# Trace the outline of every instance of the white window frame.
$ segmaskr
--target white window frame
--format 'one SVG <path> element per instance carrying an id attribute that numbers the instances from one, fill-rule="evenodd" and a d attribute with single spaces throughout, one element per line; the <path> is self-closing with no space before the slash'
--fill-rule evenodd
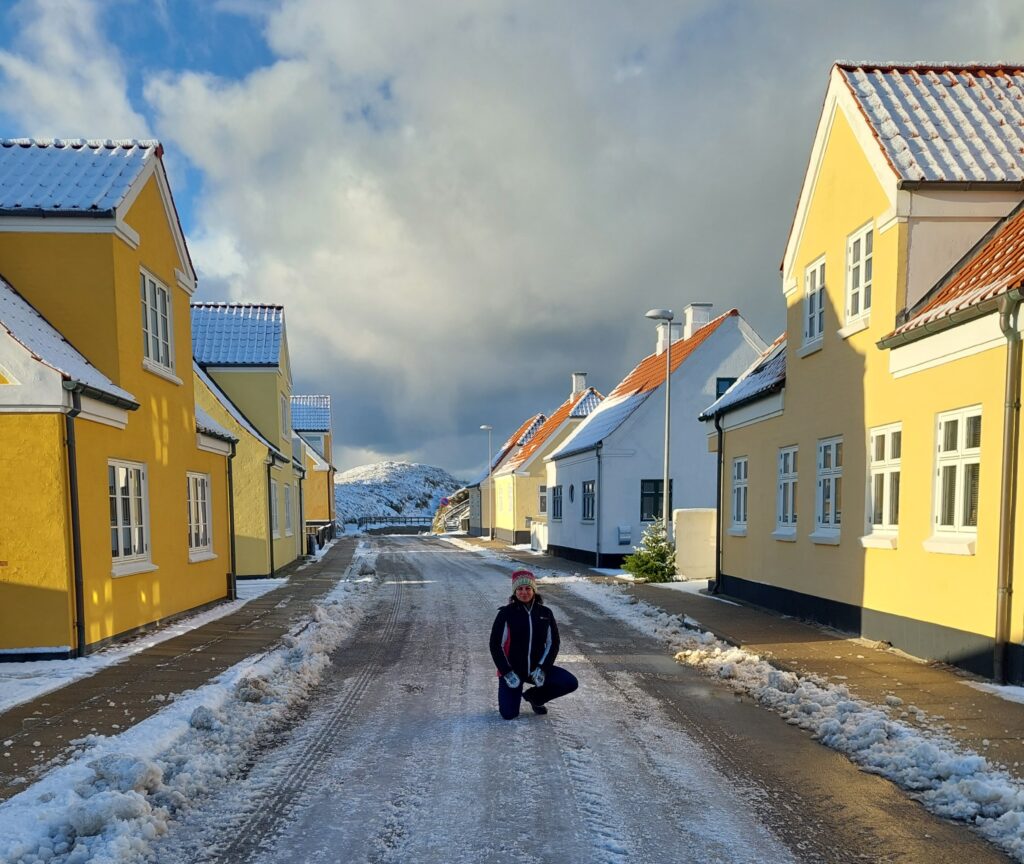
<path id="1" fill-rule="evenodd" d="M 278 484 L 276 480 L 271 477 L 270 484 L 270 492 L 271 528 L 272 538 L 276 539 L 280 537 L 280 524 L 278 508 L 278 492 L 277 488 Z"/>
<path id="2" fill-rule="evenodd" d="M 819 344 L 823 338 L 825 322 L 824 317 L 824 310 L 826 286 L 826 259 L 823 255 L 805 268 L 804 279 L 805 290 L 803 308 L 803 329 L 804 337 L 803 344 L 806 346 Z"/>
<path id="3" fill-rule="evenodd" d="M 541 514 L 547 514 L 547 489 L 546 485 L 539 485 L 538 502 L 538 512 Z"/>
<path id="4" fill-rule="evenodd" d="M 173 311 L 173 299 L 169 288 L 147 270 L 140 269 L 140 298 L 143 333 L 143 366 L 159 373 L 173 375 L 175 370 L 174 355 Z M 164 299 L 162 309 L 160 299 Z"/>
<path id="5" fill-rule="evenodd" d="M 926 550 L 958 554 L 973 554 L 977 535 L 978 503 L 980 499 L 980 443 L 982 412 L 980 404 L 936 415 L 933 521 L 934 535 L 924 543 Z M 965 499 L 968 473 L 974 475 L 976 485 L 973 524 L 968 513 L 971 504 Z M 968 429 L 971 421 L 977 419 L 978 446 L 969 446 Z M 946 479 L 949 475 L 953 478 L 952 501 L 948 500 Z M 944 511 L 951 508 L 951 520 L 947 522 L 943 520 Z M 951 440 L 947 441 L 951 423 L 957 423 Z"/>
<path id="6" fill-rule="evenodd" d="M 552 495 L 552 508 L 551 517 L 553 521 L 561 521 L 563 509 L 563 495 L 562 484 L 551 487 Z"/>
<path id="7" fill-rule="evenodd" d="M 595 487 L 595 480 L 585 480 L 581 482 L 581 500 L 582 510 L 581 521 L 586 522 L 590 522 L 594 521 L 596 504 Z"/>
<path id="8" fill-rule="evenodd" d="M 798 515 L 797 503 L 798 481 L 798 446 L 792 445 L 778 449 L 777 466 L 776 527 L 773 535 L 776 539 L 787 540 L 795 539 Z"/>
<path id="9" fill-rule="evenodd" d="M 810 538 L 816 542 L 834 545 L 839 542 L 842 518 L 843 440 L 842 436 L 833 436 L 828 438 L 818 440 L 816 458 L 815 529 Z"/>
<path id="10" fill-rule="evenodd" d="M 869 429 L 867 441 L 867 485 L 865 497 L 865 536 L 861 538 L 862 546 L 876 548 L 896 548 L 899 520 L 899 506 L 902 442 L 902 423 L 895 423 Z"/>
<path id="11" fill-rule="evenodd" d="M 188 541 L 189 561 L 193 562 L 212 559 L 212 524 L 211 491 L 210 474 L 187 472 Z"/>
<path id="12" fill-rule="evenodd" d="M 851 234 L 847 242 L 847 254 L 845 308 L 845 324 L 850 325 L 870 318 L 873 275 L 873 221 Z M 858 309 L 853 309 L 855 303 Z"/>
<path id="13" fill-rule="evenodd" d="M 747 456 L 740 456 L 732 459 L 731 468 L 731 524 L 730 533 L 736 536 L 744 536 L 747 530 L 748 508 L 748 494 L 749 460 Z"/>
<path id="14" fill-rule="evenodd" d="M 292 488 L 290 484 L 284 483 L 284 503 L 285 517 L 284 522 L 285 532 L 285 536 L 293 536 L 294 532 L 292 506 Z"/>
<path id="15" fill-rule="evenodd" d="M 290 400 L 284 393 L 280 394 L 281 412 L 281 429 L 282 437 L 287 439 L 289 436 L 290 425 L 288 415 Z"/>
<path id="16" fill-rule="evenodd" d="M 112 564 L 112 575 L 118 576 L 147 571 L 156 568 L 151 566 L 150 521 L 148 502 L 148 479 L 145 464 L 121 460 L 108 460 L 108 504 L 113 511 L 109 523 Z M 128 511 L 126 515 L 124 495 L 112 490 L 121 488 L 121 471 L 128 482 Z M 125 552 L 124 531 L 129 531 L 128 543 L 129 551 Z"/>

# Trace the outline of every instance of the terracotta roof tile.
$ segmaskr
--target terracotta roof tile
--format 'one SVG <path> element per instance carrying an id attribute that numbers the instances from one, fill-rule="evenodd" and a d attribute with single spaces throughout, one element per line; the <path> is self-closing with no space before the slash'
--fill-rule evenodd
<path id="1" fill-rule="evenodd" d="M 591 386 L 585 390 L 570 396 L 537 430 L 533 436 L 513 458 L 506 465 L 508 469 L 513 469 L 524 463 L 572 416 L 581 416 L 579 412 L 583 410 L 589 404 L 595 407 L 604 397 Z"/>

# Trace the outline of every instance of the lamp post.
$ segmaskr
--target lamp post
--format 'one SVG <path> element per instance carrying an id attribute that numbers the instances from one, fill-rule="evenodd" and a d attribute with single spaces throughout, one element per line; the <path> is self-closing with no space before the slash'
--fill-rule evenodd
<path id="1" fill-rule="evenodd" d="M 494 492 L 492 472 L 493 471 L 492 456 L 492 447 L 491 434 L 493 427 L 488 424 L 482 424 L 479 428 L 487 432 L 488 446 L 488 458 L 487 462 L 488 468 L 487 472 L 489 491 L 488 495 L 489 521 L 488 539 L 493 542 L 494 536 L 494 525 L 495 521 L 494 504 Z M 482 506 L 480 511 L 484 512 Z"/>
<path id="2" fill-rule="evenodd" d="M 671 351 L 671 323 L 675 317 L 673 311 L 668 309 L 652 309 L 645 313 L 645 317 L 658 321 L 663 321 L 666 329 L 666 342 L 665 351 L 666 357 L 665 386 L 666 390 L 665 407 L 665 424 L 663 470 L 663 524 L 667 540 L 670 536 L 669 522 L 670 510 L 670 447 Z"/>

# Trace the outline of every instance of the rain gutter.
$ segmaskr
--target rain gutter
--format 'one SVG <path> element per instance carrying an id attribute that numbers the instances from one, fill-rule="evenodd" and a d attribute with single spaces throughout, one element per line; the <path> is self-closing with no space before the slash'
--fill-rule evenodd
<path id="1" fill-rule="evenodd" d="M 936 333 L 944 331 L 1000 310 L 1001 306 L 1001 298 L 1004 294 L 998 297 L 990 298 L 982 302 L 953 312 L 938 319 L 926 322 L 911 329 L 885 337 L 876 343 L 879 348 L 886 349 L 893 349 Z"/>
<path id="2" fill-rule="evenodd" d="M 714 414 L 714 423 L 717 434 L 716 473 L 716 521 L 715 544 L 715 581 L 711 593 L 716 594 L 720 593 L 722 572 L 722 517 L 723 495 L 723 473 L 724 459 L 723 455 L 724 441 L 724 430 L 721 424 L 721 414 Z"/>
<path id="3" fill-rule="evenodd" d="M 229 519 L 230 572 L 228 578 L 228 600 L 237 600 L 237 574 L 236 555 L 235 516 L 233 486 L 233 461 L 236 455 L 236 442 L 231 440 L 230 445 L 231 449 L 227 461 L 227 476 Z"/>
<path id="4" fill-rule="evenodd" d="M 271 475 L 271 471 L 275 460 L 272 453 L 270 459 L 267 463 L 266 467 L 268 514 L 268 539 L 269 561 L 269 571 L 268 575 L 272 577 L 274 573 L 273 516 L 273 512 L 275 503 L 272 499 L 273 489 Z"/>
<path id="5" fill-rule="evenodd" d="M 127 410 L 139 410 L 140 404 L 132 400 L 123 398 L 78 381 L 65 379 L 62 383 L 62 388 L 74 394 L 79 394 L 113 406 Z M 81 410 L 79 401 L 79 411 Z"/>

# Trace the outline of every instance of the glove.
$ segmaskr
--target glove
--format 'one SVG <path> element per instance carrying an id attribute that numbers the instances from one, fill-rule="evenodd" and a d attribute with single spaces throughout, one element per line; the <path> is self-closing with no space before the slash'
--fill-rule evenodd
<path id="1" fill-rule="evenodd" d="M 545 675 L 543 669 L 538 667 L 531 672 L 530 677 L 535 686 L 540 687 L 544 685 Z"/>
<path id="2" fill-rule="evenodd" d="M 514 670 L 511 670 L 503 676 L 506 683 L 509 688 L 515 689 L 521 686 L 521 680 Z"/>

